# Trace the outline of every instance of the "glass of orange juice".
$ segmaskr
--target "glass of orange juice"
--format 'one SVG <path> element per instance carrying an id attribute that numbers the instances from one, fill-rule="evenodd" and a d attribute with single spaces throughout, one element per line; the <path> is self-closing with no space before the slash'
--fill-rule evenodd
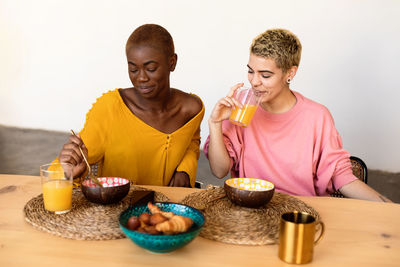
<path id="1" fill-rule="evenodd" d="M 241 87 L 235 91 L 234 98 L 243 105 L 243 108 L 240 108 L 236 107 L 236 108 L 232 110 L 229 120 L 233 123 L 240 126 L 245 127 L 249 125 L 251 120 L 257 109 L 257 102 L 255 97 L 251 88 L 243 87 Z"/>
<path id="2" fill-rule="evenodd" d="M 43 196 L 44 205 L 45 209 L 56 214 L 62 214 L 67 212 L 71 209 L 72 203 L 72 192 L 73 184 L 72 169 L 72 165 L 67 163 L 51 163 L 40 166 L 40 173 L 42 186 Z"/>

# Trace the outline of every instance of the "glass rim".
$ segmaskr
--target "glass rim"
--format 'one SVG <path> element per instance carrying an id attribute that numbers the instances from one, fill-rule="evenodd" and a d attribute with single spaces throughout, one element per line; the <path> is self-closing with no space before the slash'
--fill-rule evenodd
<path id="1" fill-rule="evenodd" d="M 53 165 L 64 165 L 72 167 L 74 166 L 70 163 L 63 163 L 57 162 L 59 163 L 49 163 L 41 165 L 40 166 L 40 170 L 42 170 L 50 172 L 54 172 L 56 171 L 47 170 L 43 168 Z"/>
<path id="2" fill-rule="evenodd" d="M 53 179 L 56 180 L 73 180 L 73 165 L 70 163 L 66 163 L 54 162 L 52 163 L 44 164 L 40 166 L 39 170 L 39 174 L 42 179 L 47 176 L 52 174 L 63 173 L 66 177 L 59 179 Z M 53 170 L 49 169 L 52 166 L 61 166 L 62 170 L 60 169 Z"/>

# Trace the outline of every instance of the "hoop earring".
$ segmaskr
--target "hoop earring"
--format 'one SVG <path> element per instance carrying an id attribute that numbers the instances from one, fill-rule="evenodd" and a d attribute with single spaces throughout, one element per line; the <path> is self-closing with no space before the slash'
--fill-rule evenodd
<path id="1" fill-rule="evenodd" d="M 291 80 L 289 77 L 286 82 L 288 83 L 286 84 L 290 84 Z"/>

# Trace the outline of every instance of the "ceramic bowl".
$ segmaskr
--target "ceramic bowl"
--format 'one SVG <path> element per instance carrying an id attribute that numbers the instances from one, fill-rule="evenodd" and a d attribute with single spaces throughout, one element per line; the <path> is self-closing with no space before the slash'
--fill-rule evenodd
<path id="1" fill-rule="evenodd" d="M 130 181 L 124 178 L 114 177 L 99 177 L 98 180 L 102 183 L 103 187 L 98 186 L 88 179 L 83 181 L 81 186 L 82 192 L 88 201 L 100 204 L 111 204 L 116 203 L 123 199 L 129 192 L 130 186 Z"/>
<path id="2" fill-rule="evenodd" d="M 255 208 L 262 206 L 266 204 L 270 201 L 273 196 L 275 187 L 274 188 L 274 184 L 265 180 L 254 178 L 232 178 L 226 180 L 224 184 L 224 188 L 228 198 L 234 203 L 238 205 L 246 207 Z"/>
<path id="3" fill-rule="evenodd" d="M 129 237 L 134 243 L 143 248 L 152 252 L 161 253 L 167 253 L 178 249 L 188 244 L 200 233 L 205 221 L 204 217 L 200 211 L 189 206 L 181 204 L 165 202 L 158 203 L 154 203 L 162 210 L 191 218 L 194 222 L 192 227 L 187 232 L 171 235 L 154 235 L 131 230 L 126 227 L 128 219 L 132 216 L 138 216 L 145 212 L 149 212 L 147 205 L 137 205 L 129 207 L 129 208 L 121 213 L 119 220 L 120 227 L 127 237 Z"/>

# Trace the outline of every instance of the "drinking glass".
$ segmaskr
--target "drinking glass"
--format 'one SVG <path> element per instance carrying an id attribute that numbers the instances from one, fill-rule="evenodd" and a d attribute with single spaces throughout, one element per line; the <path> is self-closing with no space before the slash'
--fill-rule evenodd
<path id="1" fill-rule="evenodd" d="M 71 209 L 72 203 L 72 192 L 73 184 L 72 169 L 72 165 L 67 163 L 51 163 L 40 166 L 40 172 L 43 196 L 44 205 L 45 209 L 56 214 L 62 214 L 67 212 Z"/>
<path id="2" fill-rule="evenodd" d="M 236 107 L 231 113 L 229 120 L 233 123 L 240 126 L 245 127 L 249 125 L 251 120 L 257 109 L 257 102 L 253 93 L 253 89 L 246 87 L 242 87 L 238 89 L 237 89 L 233 97 L 244 106 L 241 108 Z"/>

